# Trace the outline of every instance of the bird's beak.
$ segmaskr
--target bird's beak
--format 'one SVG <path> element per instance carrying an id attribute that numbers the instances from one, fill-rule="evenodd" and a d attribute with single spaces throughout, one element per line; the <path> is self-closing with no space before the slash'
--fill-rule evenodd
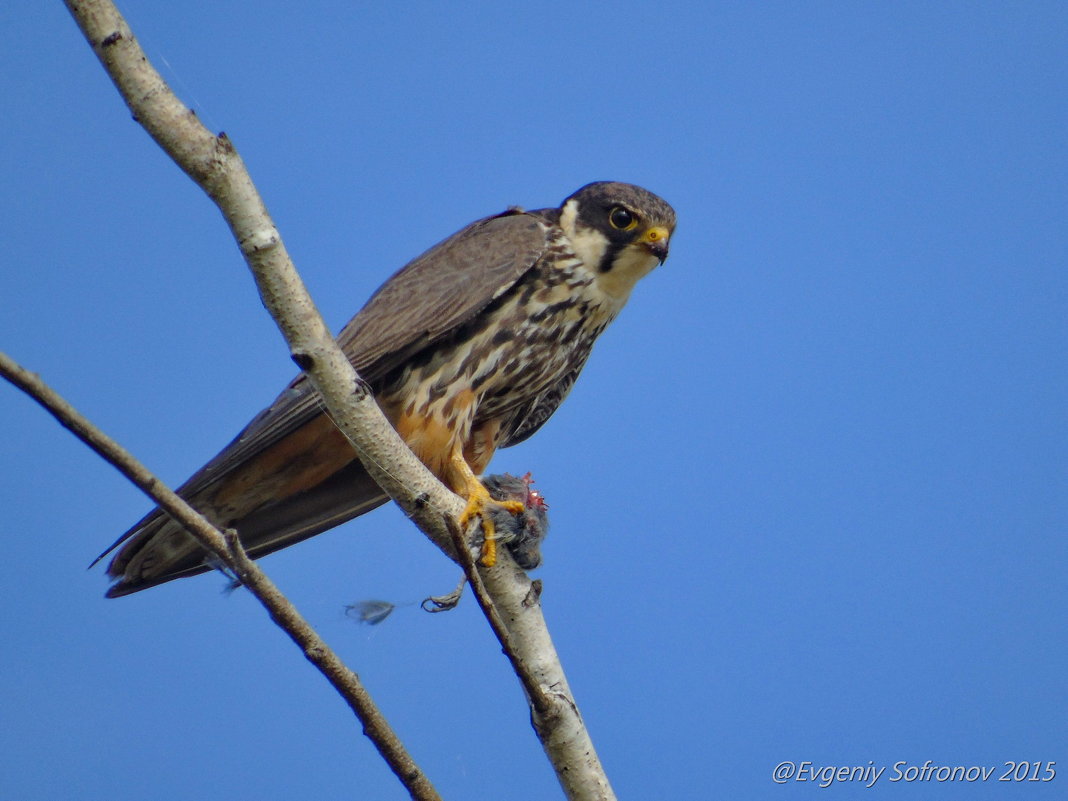
<path id="1" fill-rule="evenodd" d="M 670 233 L 667 228 L 660 226 L 655 226 L 647 230 L 640 238 L 639 242 L 643 246 L 653 255 L 657 258 L 661 265 L 666 259 L 668 254 Z"/>

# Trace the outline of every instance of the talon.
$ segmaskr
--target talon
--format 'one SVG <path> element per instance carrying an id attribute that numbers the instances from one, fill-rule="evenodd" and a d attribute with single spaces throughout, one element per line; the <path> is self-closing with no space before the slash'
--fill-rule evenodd
<path id="1" fill-rule="evenodd" d="M 466 527 L 470 521 L 476 517 L 486 518 L 484 514 L 486 502 L 491 500 L 489 493 L 481 484 L 477 482 L 471 485 L 468 495 L 467 504 L 459 519 L 460 527 Z"/>
<path id="2" fill-rule="evenodd" d="M 474 518 L 480 518 L 483 537 L 479 561 L 483 566 L 490 567 L 496 563 L 497 556 L 496 527 L 493 521 L 491 506 L 495 509 L 502 509 L 513 515 L 519 515 L 525 512 L 526 507 L 523 502 L 512 500 L 497 501 L 491 494 L 485 485 L 479 480 L 464 457 L 462 452 L 458 450 L 451 455 L 452 481 L 447 482 L 455 492 L 467 498 L 467 503 L 457 522 L 465 529 Z"/>
<path id="3" fill-rule="evenodd" d="M 482 526 L 484 535 L 482 549 L 479 560 L 482 565 L 488 567 L 495 565 L 497 557 L 497 542 L 496 527 L 491 514 L 484 513 L 485 505 L 490 504 L 500 508 L 513 515 L 521 514 L 526 509 L 521 502 L 511 501 L 498 501 L 488 497 L 482 504 L 483 509 L 481 513 Z"/>
<path id="4" fill-rule="evenodd" d="M 491 522 L 484 518 L 483 526 L 484 538 L 479 559 L 480 564 L 486 567 L 493 567 L 497 559 L 497 553 L 495 531 Z"/>
<path id="5" fill-rule="evenodd" d="M 497 555 L 496 528 L 493 522 L 491 514 L 487 512 L 487 506 L 491 505 L 501 508 L 514 515 L 522 513 L 525 509 L 524 504 L 517 501 L 498 501 L 492 498 L 487 490 L 479 483 L 472 487 L 467 504 L 459 519 L 460 526 L 465 528 L 476 517 L 480 518 L 483 535 L 483 541 L 479 558 L 480 565 L 491 567 L 496 563 Z"/>

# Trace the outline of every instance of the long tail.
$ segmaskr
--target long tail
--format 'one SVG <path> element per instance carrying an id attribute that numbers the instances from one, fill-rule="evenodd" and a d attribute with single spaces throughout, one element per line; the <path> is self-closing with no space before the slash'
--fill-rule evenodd
<path id="1" fill-rule="evenodd" d="M 313 536 L 382 505 L 389 498 L 367 473 L 359 461 L 355 460 L 316 486 L 259 508 L 243 517 L 228 521 L 227 525 L 237 530 L 243 545 L 250 557 L 257 558 Z M 214 568 L 210 558 L 193 537 L 161 510 L 156 509 L 123 535 L 100 559 L 122 544 L 108 568 L 108 574 L 117 580 L 106 593 L 108 597 L 124 596 L 171 580 L 204 572 Z"/>

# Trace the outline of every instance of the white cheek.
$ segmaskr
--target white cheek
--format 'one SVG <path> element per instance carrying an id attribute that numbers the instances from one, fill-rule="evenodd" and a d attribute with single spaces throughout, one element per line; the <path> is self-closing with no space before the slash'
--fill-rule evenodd
<path id="1" fill-rule="evenodd" d="M 566 203 L 561 212 L 560 225 L 571 244 L 573 252 L 591 272 L 596 271 L 605 253 L 608 244 L 604 235 L 591 229 L 578 229 L 577 224 L 578 205 L 576 200 L 571 200 Z"/>
<path id="2" fill-rule="evenodd" d="M 610 271 L 596 274 L 596 283 L 602 291 L 623 304 L 638 281 L 652 271 L 658 265 L 658 259 L 642 247 L 630 246 L 619 253 Z"/>
<path id="3" fill-rule="evenodd" d="M 597 271 L 608 247 L 608 243 L 604 235 L 595 230 L 587 229 L 575 233 L 570 238 L 574 254 L 579 257 L 590 272 Z"/>

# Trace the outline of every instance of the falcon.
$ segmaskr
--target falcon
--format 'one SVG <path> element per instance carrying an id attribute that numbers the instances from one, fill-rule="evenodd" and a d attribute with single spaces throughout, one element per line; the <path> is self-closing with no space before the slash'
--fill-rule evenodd
<path id="1" fill-rule="evenodd" d="M 596 181 L 577 190 L 557 208 L 527 211 L 516 207 L 474 222 L 421 255 L 392 276 L 338 335 L 338 342 L 391 424 L 421 461 L 448 487 L 469 501 L 460 523 L 479 518 L 484 531 L 483 564 L 495 561 L 493 511 L 524 512 L 522 502 L 494 500 L 478 478 L 497 448 L 518 444 L 540 428 L 566 397 L 589 355 L 594 341 L 621 310 L 637 282 L 665 260 L 676 220 L 674 210 L 659 197 L 636 185 Z M 178 489 L 178 493 L 216 526 L 236 529 L 247 554 L 255 559 L 320 533 L 382 505 L 389 498 L 368 474 L 352 447 L 322 407 L 316 390 L 302 373 L 224 449 Z M 137 523 L 96 561 L 118 549 L 107 570 L 114 583 L 106 594 L 114 598 L 214 568 L 213 561 L 190 534 L 158 507 Z"/>

